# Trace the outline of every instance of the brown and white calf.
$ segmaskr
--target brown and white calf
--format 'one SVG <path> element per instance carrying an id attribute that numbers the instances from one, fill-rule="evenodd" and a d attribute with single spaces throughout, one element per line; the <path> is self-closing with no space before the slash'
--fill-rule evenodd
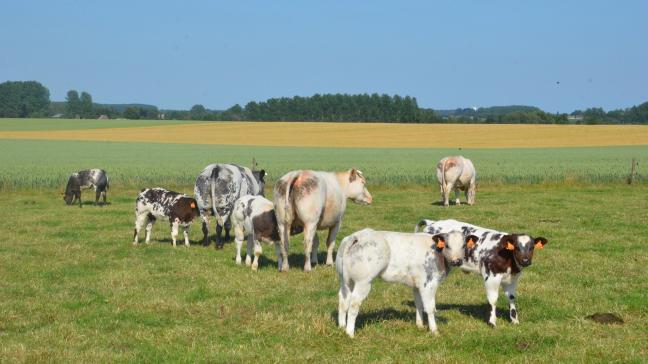
<path id="1" fill-rule="evenodd" d="M 438 333 L 435 318 L 435 300 L 436 290 L 449 271 L 451 265 L 458 266 L 462 264 L 466 250 L 474 244 L 478 237 L 457 231 L 435 235 L 389 232 L 364 229 L 343 239 L 339 248 L 336 264 L 340 284 L 339 295 L 338 322 L 340 327 L 345 328 L 350 337 L 354 336 L 355 322 L 361 304 L 368 295 L 374 278 L 379 277 L 388 282 L 404 284 L 413 288 L 414 300 L 416 308 L 416 325 L 423 328 L 423 311 L 428 314 L 429 329 L 434 335 Z"/>
<path id="2" fill-rule="evenodd" d="M 137 197 L 135 211 L 136 218 L 133 245 L 139 244 L 139 234 L 142 228 L 146 225 L 146 237 L 145 242 L 149 244 L 152 227 L 158 218 L 170 221 L 173 244 L 175 248 L 179 226 L 183 227 L 185 245 L 189 246 L 188 230 L 192 222 L 199 214 L 199 210 L 195 199 L 183 194 L 161 188 L 142 189 Z"/>
<path id="3" fill-rule="evenodd" d="M 296 226 L 303 227 L 304 235 L 304 252 L 305 256 L 304 271 L 311 271 L 311 261 L 317 265 L 317 253 L 319 242 L 317 230 L 328 229 L 326 265 L 333 265 L 333 251 L 335 244 L 335 238 L 339 230 L 346 207 L 346 200 L 350 199 L 355 203 L 367 205 L 372 203 L 372 197 L 365 186 L 367 182 L 361 171 L 354 169 L 343 172 L 326 172 L 306 170 L 299 170 L 290 172 L 281 177 L 277 182 L 274 189 L 274 203 L 281 243 L 280 250 L 282 257 L 282 272 L 289 269 L 287 253 L 289 245 L 291 227 Z"/>
<path id="4" fill-rule="evenodd" d="M 460 206 L 459 190 L 465 191 L 465 195 L 467 200 L 467 204 L 472 205 L 475 203 L 476 186 L 476 172 L 472 161 L 462 156 L 450 156 L 440 160 L 437 165 L 437 178 L 439 182 L 443 204 L 449 206 L 449 194 L 453 189 L 455 192 L 456 204 Z"/>
<path id="5" fill-rule="evenodd" d="M 535 249 L 542 249 L 547 243 L 547 239 L 543 237 L 533 237 L 527 234 L 511 234 L 481 227 L 455 220 L 423 220 L 415 227 L 415 232 L 421 231 L 433 235 L 458 230 L 466 234 L 476 235 L 479 239 L 474 249 L 469 249 L 466 257 L 460 269 L 466 272 L 473 272 L 479 274 L 483 277 L 488 301 L 491 306 L 489 322 L 492 326 L 496 326 L 496 305 L 499 293 L 499 289 L 501 285 L 509 302 L 510 320 L 515 324 L 519 323 L 515 302 L 517 285 L 523 269 L 531 264 Z"/>
<path id="6" fill-rule="evenodd" d="M 281 268 L 282 264 L 282 258 L 280 252 L 280 241 L 274 208 L 274 204 L 270 201 L 262 196 L 256 196 L 248 195 L 240 198 L 235 202 L 231 217 L 232 226 L 235 236 L 236 250 L 236 263 L 241 265 L 241 249 L 243 241 L 247 239 L 247 250 L 245 262 L 247 266 L 251 266 L 252 270 L 257 270 L 258 266 L 258 259 L 262 252 L 261 242 L 274 244 L 276 253 L 278 260 L 278 267 Z M 291 235 L 297 234 L 301 232 L 301 228 L 295 228 L 291 230 Z M 252 262 L 252 250 L 253 249 L 254 259 Z"/>

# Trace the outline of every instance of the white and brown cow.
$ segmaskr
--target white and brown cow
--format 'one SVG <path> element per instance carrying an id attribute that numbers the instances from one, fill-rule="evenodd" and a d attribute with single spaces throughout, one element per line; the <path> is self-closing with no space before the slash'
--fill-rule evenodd
<path id="1" fill-rule="evenodd" d="M 246 195 L 264 195 L 265 182 L 263 177 L 267 176 L 265 170 L 253 171 L 248 168 L 234 164 L 211 164 L 206 166 L 196 179 L 194 191 L 202 221 L 203 245 L 207 247 L 210 243 L 209 232 L 209 216 L 213 214 L 216 218 L 216 249 L 222 249 L 224 242 L 221 237 L 223 226 L 225 229 L 225 240 L 229 239 L 230 229 L 230 215 L 237 199 Z"/>
<path id="2" fill-rule="evenodd" d="M 389 232 L 364 229 L 343 239 L 339 249 L 336 264 L 340 286 L 339 293 L 338 325 L 345 329 L 350 338 L 354 336 L 355 321 L 361 304 L 370 292 L 372 279 L 379 277 L 388 282 L 403 284 L 413 288 L 416 311 L 416 325 L 423 328 L 423 312 L 427 312 L 429 328 L 432 333 L 438 334 L 435 318 L 436 307 L 435 302 L 436 290 L 449 271 L 451 266 L 460 266 L 463 262 L 466 250 L 474 245 L 478 237 L 457 231 L 435 235 Z"/>
<path id="3" fill-rule="evenodd" d="M 199 211 L 195 199 L 183 194 L 161 188 L 142 189 L 137 197 L 135 211 L 136 218 L 133 245 L 139 244 L 139 234 L 142 228 L 146 225 L 146 243 L 150 243 L 150 237 L 152 228 L 157 219 L 168 220 L 171 226 L 171 230 L 173 245 L 175 248 L 179 225 L 183 227 L 185 245 L 189 247 L 189 241 L 188 230 L 195 217 L 199 216 Z"/>
<path id="4" fill-rule="evenodd" d="M 319 241 L 317 230 L 328 229 L 326 265 L 333 265 L 333 251 L 335 244 L 335 238 L 340 228 L 342 219 L 346 208 L 346 198 L 350 199 L 356 203 L 366 205 L 371 204 L 373 198 L 365 186 L 366 181 L 361 171 L 354 169 L 343 172 L 326 172 L 306 170 L 299 170 L 290 172 L 281 177 L 277 182 L 274 189 L 274 202 L 281 244 L 282 265 L 281 270 L 286 272 L 289 268 L 287 253 L 289 245 L 291 227 L 296 226 L 303 227 L 304 235 L 304 252 L 305 256 L 304 271 L 311 271 L 311 260 L 316 265 Z"/>
<path id="5" fill-rule="evenodd" d="M 271 243 L 275 245 L 275 249 L 278 260 L 278 267 L 281 268 L 282 264 L 282 258 L 280 252 L 280 241 L 278 230 L 277 222 L 274 210 L 274 204 L 269 200 L 262 196 L 254 196 L 248 195 L 240 198 L 236 201 L 231 216 L 232 228 L 234 232 L 236 247 L 237 251 L 236 256 L 236 263 L 241 265 L 241 249 L 243 241 L 247 239 L 247 249 L 245 262 L 247 266 L 251 266 L 252 270 L 257 270 L 259 257 L 262 253 L 262 248 L 261 243 Z M 291 236 L 300 233 L 302 229 L 298 227 L 291 229 Z M 250 257 L 254 254 L 254 260 Z"/>
<path id="6" fill-rule="evenodd" d="M 67 205 L 71 205 L 75 200 L 79 202 L 79 207 L 82 207 L 81 192 L 84 189 L 93 188 L 95 191 L 95 205 L 99 205 L 99 201 L 100 197 L 103 197 L 103 204 L 106 205 L 106 196 L 109 186 L 107 174 L 103 169 L 90 169 L 88 170 L 82 170 L 71 174 L 68 180 L 63 198 Z"/>
<path id="7" fill-rule="evenodd" d="M 455 220 L 438 220 L 423 220 L 416 226 L 415 231 L 421 231 L 433 235 L 456 230 L 461 231 L 465 234 L 476 235 L 479 239 L 474 249 L 470 249 L 460 269 L 466 272 L 473 272 L 479 274 L 483 277 L 488 301 L 491 306 L 489 322 L 492 326 L 496 326 L 496 303 L 498 298 L 500 284 L 509 302 L 510 318 L 515 325 L 519 323 L 515 302 L 517 284 L 523 269 L 531 264 L 535 249 L 542 249 L 548 240 L 543 237 L 533 237 L 527 234 L 511 234 L 481 227 Z"/>
<path id="8" fill-rule="evenodd" d="M 451 156 L 441 159 L 437 165 L 437 178 L 440 186 L 442 201 L 445 206 L 449 206 L 449 194 L 453 189 L 455 192 L 456 204 L 460 206 L 459 190 L 465 191 L 466 200 L 469 205 L 475 204 L 476 182 L 476 172 L 472 161 L 462 156 Z"/>

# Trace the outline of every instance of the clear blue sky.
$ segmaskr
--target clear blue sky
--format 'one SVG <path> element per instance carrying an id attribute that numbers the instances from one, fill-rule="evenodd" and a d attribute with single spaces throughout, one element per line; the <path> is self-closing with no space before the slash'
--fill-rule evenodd
<path id="1" fill-rule="evenodd" d="M 427 1 L 136 1 L 61 1 L 1 0 L 0 5 L 0 80 L 38 80 L 50 89 L 52 100 L 63 100 L 68 89 L 90 92 L 96 102 L 111 103 L 137 102 L 154 104 L 162 108 L 189 108 L 196 103 L 215 110 L 274 97 L 328 93 L 384 93 L 416 96 L 420 106 L 441 109 L 461 107 L 519 104 L 534 105 L 551 112 L 566 112 L 597 105 L 607 110 L 648 102 L 648 1 L 520 0 L 471 1 L 449 0 Z"/>

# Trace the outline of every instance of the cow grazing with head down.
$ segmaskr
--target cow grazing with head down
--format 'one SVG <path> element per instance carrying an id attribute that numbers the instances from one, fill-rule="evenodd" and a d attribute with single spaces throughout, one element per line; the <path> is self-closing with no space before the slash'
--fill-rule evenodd
<path id="1" fill-rule="evenodd" d="M 189 247 L 189 239 L 188 230 L 193 221 L 199 214 L 197 203 L 195 199 L 183 194 L 161 188 L 142 189 L 137 197 L 135 211 L 136 218 L 133 244 L 138 246 L 139 240 L 139 234 L 142 228 L 146 225 L 146 237 L 145 242 L 149 245 L 151 232 L 153 226 L 157 219 L 168 220 L 171 226 L 171 233 L 174 247 L 176 246 L 176 242 L 179 226 L 183 226 L 183 232 L 185 245 Z"/>
<path id="2" fill-rule="evenodd" d="M 237 199 L 246 195 L 264 195 L 265 179 L 267 175 L 264 170 L 252 171 L 248 168 L 233 164 L 210 164 L 204 168 L 197 178 L 194 189 L 195 196 L 202 220 L 203 245 L 207 247 L 210 243 L 209 234 L 209 216 L 213 214 L 216 218 L 216 248 L 222 248 L 224 243 L 221 237 L 223 227 L 225 227 L 225 240 L 229 239 L 230 227 L 230 215 Z"/>
<path id="3" fill-rule="evenodd" d="M 103 204 L 106 205 L 106 194 L 109 187 L 108 179 L 105 171 L 101 169 L 91 169 L 89 170 L 84 170 L 72 173 L 68 180 L 63 198 L 67 205 L 73 204 L 75 200 L 79 202 L 79 207 L 82 207 L 81 194 L 81 189 L 94 188 L 96 197 L 95 200 L 95 205 L 98 205 L 101 196 L 103 199 Z"/>
<path id="4" fill-rule="evenodd" d="M 282 267 L 282 258 L 280 252 L 280 240 L 278 230 L 277 222 L 274 210 L 274 204 L 264 197 L 248 195 L 240 198 L 236 201 L 231 217 L 232 227 L 234 233 L 237 252 L 236 255 L 236 263 L 241 265 L 241 249 L 243 241 L 247 239 L 247 252 L 245 261 L 246 265 L 251 266 L 252 270 L 257 270 L 259 257 L 262 253 L 261 242 L 275 244 L 275 249 L 278 260 L 278 267 Z M 291 229 L 291 236 L 300 233 L 303 229 L 296 227 Z M 252 249 L 254 255 L 254 259 L 252 262 Z"/>
<path id="5" fill-rule="evenodd" d="M 326 172 L 306 170 L 299 170 L 290 172 L 281 177 L 276 183 L 274 190 L 274 202 L 281 243 L 282 271 L 287 271 L 289 267 L 287 253 L 289 245 L 291 227 L 296 226 L 303 227 L 304 235 L 304 252 L 305 256 L 304 271 L 311 271 L 311 261 L 317 265 L 317 253 L 319 242 L 317 230 L 328 229 L 326 265 L 333 265 L 333 252 L 336 235 L 340 228 L 342 219 L 346 208 L 346 198 L 350 199 L 356 203 L 366 205 L 371 204 L 373 198 L 365 186 L 366 181 L 361 171 L 354 169 L 343 172 Z"/>
<path id="6" fill-rule="evenodd" d="M 533 237 L 527 234 L 511 234 L 481 227 L 455 220 L 422 220 L 415 228 L 416 232 L 421 231 L 433 235 L 450 231 L 458 230 L 468 234 L 473 234 L 480 237 L 474 249 L 470 249 L 460 268 L 466 272 L 473 272 L 479 274 L 483 277 L 488 301 L 491 306 L 489 322 L 494 328 L 496 324 L 496 305 L 500 285 L 502 286 L 509 302 L 510 318 L 515 325 L 519 323 L 515 302 L 517 283 L 523 269 L 531 264 L 535 249 L 542 249 L 547 243 L 547 239 L 543 237 Z"/>
<path id="7" fill-rule="evenodd" d="M 339 248 L 336 264 L 340 285 L 339 294 L 338 325 L 345 329 L 350 338 L 354 336 L 355 321 L 361 304 L 369 293 L 373 279 L 379 277 L 388 282 L 404 284 L 413 288 L 416 311 L 416 325 L 423 328 L 423 312 L 427 312 L 429 328 L 432 333 L 438 334 L 435 318 L 435 297 L 437 288 L 448 273 L 451 266 L 458 266 L 462 264 L 466 250 L 474 245 L 478 237 L 457 231 L 433 235 L 389 232 L 364 229 L 343 239 Z"/>
<path id="8" fill-rule="evenodd" d="M 441 159 L 437 165 L 437 176 L 440 186 L 442 199 L 444 206 L 449 206 L 449 194 L 453 189 L 455 192 L 456 204 L 460 206 L 459 190 L 465 191 L 466 200 L 469 205 L 475 204 L 476 182 L 476 172 L 473 163 L 468 159 L 461 156 L 451 156 Z"/>

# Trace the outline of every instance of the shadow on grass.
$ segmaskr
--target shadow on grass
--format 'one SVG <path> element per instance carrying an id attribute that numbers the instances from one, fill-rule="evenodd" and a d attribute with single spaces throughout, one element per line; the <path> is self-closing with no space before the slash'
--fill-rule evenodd
<path id="1" fill-rule="evenodd" d="M 363 312 L 362 306 L 356 320 L 355 328 L 356 330 L 384 321 L 392 320 L 399 321 L 410 322 L 415 326 L 416 318 L 416 312 L 409 310 L 397 310 L 393 308 L 389 308 Z M 444 317 L 439 315 L 437 311 L 435 318 L 437 324 L 447 324 L 448 320 Z M 331 312 L 330 318 L 337 324 L 338 316 L 338 309 Z M 424 313 L 424 322 L 427 328 L 427 314 Z"/>
<path id="2" fill-rule="evenodd" d="M 455 310 L 464 315 L 474 318 L 483 322 L 488 326 L 488 320 L 490 313 L 490 304 L 486 303 L 482 304 L 436 304 L 438 316 L 438 311 L 447 310 Z M 495 316 L 499 319 L 510 320 L 508 308 L 507 310 L 498 309 Z M 409 300 L 407 301 L 403 301 L 403 304 L 415 308 L 414 300 Z"/>

